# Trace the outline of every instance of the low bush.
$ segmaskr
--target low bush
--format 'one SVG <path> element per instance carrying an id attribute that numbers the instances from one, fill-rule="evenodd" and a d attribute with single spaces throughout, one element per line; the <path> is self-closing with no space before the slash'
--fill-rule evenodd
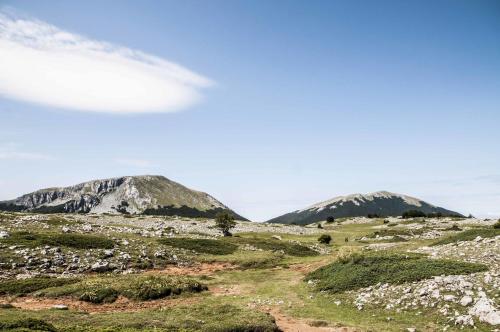
<path id="1" fill-rule="evenodd" d="M 71 285 L 51 288 L 40 291 L 35 294 L 39 296 L 52 297 L 71 296 L 83 301 L 94 303 L 106 303 L 113 302 L 121 295 L 133 300 L 138 300 L 142 301 L 167 297 L 184 293 L 197 293 L 208 289 L 207 287 L 194 279 L 180 276 L 154 276 L 129 275 L 125 276 L 102 277 L 89 279 Z"/>
<path id="2" fill-rule="evenodd" d="M 393 254 L 374 254 L 368 255 L 354 254 L 311 272 L 306 276 L 306 280 L 317 280 L 317 289 L 335 293 L 367 287 L 379 283 L 397 283 L 411 282 L 430 278 L 434 276 L 445 275 L 449 275 L 468 274 L 487 270 L 486 265 L 446 260 L 429 259 L 421 255 Z"/>
<path id="3" fill-rule="evenodd" d="M 119 291 L 114 288 L 106 282 L 87 282 L 82 285 L 82 288 L 75 292 L 78 296 L 78 299 L 84 301 L 98 304 L 103 303 L 112 303 L 117 299 L 119 295 Z"/>
<path id="4" fill-rule="evenodd" d="M 271 239 L 267 239 L 254 237 L 252 238 L 242 238 L 234 239 L 237 243 L 250 245 L 263 250 L 277 251 L 281 251 L 285 254 L 292 256 L 304 257 L 307 256 L 315 256 L 320 254 L 314 250 L 302 245 L 297 243 L 293 243 L 279 240 Z"/>
<path id="5" fill-rule="evenodd" d="M 124 288 L 122 292 L 124 296 L 131 299 L 138 300 L 142 300 L 142 301 L 167 297 L 171 295 L 178 295 L 184 292 L 197 293 L 208 289 L 206 286 L 192 279 L 184 278 L 174 278 L 162 276 L 146 276 L 137 278 Z"/>
<path id="6" fill-rule="evenodd" d="M 323 234 L 318 238 L 318 242 L 323 244 L 327 244 L 327 245 L 331 243 L 332 237 L 328 234 Z"/>
<path id="7" fill-rule="evenodd" d="M 61 233 L 63 234 L 47 233 L 35 233 L 22 231 L 12 233 L 8 238 L 0 240 L 1 243 L 16 245 L 24 245 L 28 247 L 33 247 L 49 245 L 52 246 L 62 246 L 80 249 L 95 249 L 100 248 L 105 249 L 109 249 L 113 248 L 115 243 L 111 240 L 105 237 L 92 235 L 80 234 L 69 234 Z"/>
<path id="8" fill-rule="evenodd" d="M 37 277 L 25 279 L 17 280 L 9 280 L 0 282 L 0 295 L 24 295 L 43 289 L 71 284 L 75 283 L 79 281 L 79 279 L 71 278 L 59 278 Z"/>
<path id="9" fill-rule="evenodd" d="M 237 250 L 237 246 L 233 244 L 226 241 L 207 239 L 181 238 L 164 238 L 159 240 L 160 243 L 173 247 L 196 251 L 196 252 L 201 253 L 216 255 L 225 255 L 233 253 Z"/>
<path id="10" fill-rule="evenodd" d="M 39 319 L 29 318 L 25 318 L 23 319 L 19 319 L 6 322 L 0 321 L 0 330 L 4 331 L 4 330 L 27 331 L 42 331 L 57 332 L 56 328 L 51 324 Z"/>
<path id="11" fill-rule="evenodd" d="M 500 229 L 500 218 L 493 226 L 494 229 Z"/>
<path id="12" fill-rule="evenodd" d="M 473 240 L 479 236 L 483 238 L 489 238 L 494 237 L 500 234 L 500 229 L 490 228 L 481 228 L 479 229 L 472 229 L 461 232 L 439 240 L 433 243 L 432 245 L 442 245 L 451 243 L 455 243 L 461 241 L 469 241 Z"/>
<path id="13" fill-rule="evenodd" d="M 427 216 L 426 213 L 423 212 L 418 210 L 410 210 L 408 211 L 407 211 L 402 214 L 402 218 L 405 219 L 412 218 L 425 217 Z"/>

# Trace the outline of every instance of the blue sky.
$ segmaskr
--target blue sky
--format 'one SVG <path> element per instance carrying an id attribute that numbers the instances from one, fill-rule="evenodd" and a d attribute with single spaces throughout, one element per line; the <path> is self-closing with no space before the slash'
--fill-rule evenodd
<path id="1" fill-rule="evenodd" d="M 385 190 L 408 194 L 460 212 L 484 216 L 500 216 L 500 4 L 496 1 L 235 1 L 1 1 L 0 31 L 4 30 L 0 53 L 10 64 L 0 68 L 0 199 L 7 199 L 44 187 L 68 185 L 92 179 L 137 174 L 162 174 L 189 187 L 208 192 L 246 217 L 261 221 L 337 195 Z M 71 35 L 71 49 L 48 38 L 47 26 Z M 18 20 L 37 23 L 36 35 L 32 30 L 1 24 Z M 31 42 L 43 48 L 47 59 L 24 52 Z M 49 78 L 44 78 L 32 68 L 51 68 Z M 81 57 L 53 58 L 56 52 L 68 52 Z M 99 68 L 95 57 L 108 62 L 110 70 Z M 182 69 L 173 73 L 172 62 Z"/>

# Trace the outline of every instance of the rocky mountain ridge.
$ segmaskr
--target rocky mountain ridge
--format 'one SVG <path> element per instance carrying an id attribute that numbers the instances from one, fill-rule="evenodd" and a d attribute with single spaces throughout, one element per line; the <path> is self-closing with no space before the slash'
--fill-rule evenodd
<path id="1" fill-rule="evenodd" d="M 23 195 L 15 199 L 0 202 L 0 210 L 37 212 L 42 213 L 109 213 L 167 215 L 175 215 L 189 217 L 214 217 L 218 212 L 228 211 L 241 220 L 246 220 L 210 195 L 203 192 L 192 190 L 163 176 L 150 175 L 142 176 L 128 176 L 90 181 L 67 187 L 59 188 L 47 188 Z"/>
<path id="2" fill-rule="evenodd" d="M 302 225 L 308 224 L 324 220 L 329 217 L 339 218 L 340 217 L 352 217 L 372 215 L 385 216 L 398 216 L 409 210 L 417 210 L 427 214 L 432 213 L 440 213 L 444 215 L 454 215 L 461 216 L 459 213 L 435 206 L 417 198 L 401 194 L 393 193 L 386 191 L 379 191 L 374 193 L 364 194 L 355 194 L 344 196 L 339 196 L 310 206 L 304 209 L 298 210 L 269 220 L 270 223 L 280 223 L 289 224 L 294 223 Z"/>

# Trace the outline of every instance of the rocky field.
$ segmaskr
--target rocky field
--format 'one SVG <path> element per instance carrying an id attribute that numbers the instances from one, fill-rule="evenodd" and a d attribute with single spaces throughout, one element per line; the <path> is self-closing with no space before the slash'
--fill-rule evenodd
<path id="1" fill-rule="evenodd" d="M 116 331 L 154 330 L 177 331 L 410 331 L 476 330 L 497 332 L 500 326 L 500 230 L 494 226 L 497 221 L 465 218 L 406 219 L 396 218 L 343 218 L 330 223 L 320 222 L 305 226 L 237 222 L 232 237 L 223 237 L 212 219 L 150 216 L 73 214 L 37 214 L 0 212 L 0 330 L 77 331 L 111 330 Z M 331 235 L 332 243 L 318 242 L 320 235 Z"/>

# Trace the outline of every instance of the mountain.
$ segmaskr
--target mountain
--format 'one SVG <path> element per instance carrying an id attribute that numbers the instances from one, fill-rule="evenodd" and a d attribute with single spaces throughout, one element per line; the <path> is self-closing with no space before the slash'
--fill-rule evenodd
<path id="1" fill-rule="evenodd" d="M 0 201 L 0 210 L 37 212 L 42 213 L 56 213 L 60 212 L 71 213 L 113 213 L 163 215 L 173 215 L 189 217 L 202 217 L 213 218 L 218 212 L 227 211 L 231 213 L 238 219 L 247 220 L 238 215 L 213 197 L 203 192 L 192 190 L 163 176 L 146 176 L 129 176 L 91 181 L 64 188 L 51 188 L 39 190 L 8 201 Z"/>
<path id="2" fill-rule="evenodd" d="M 444 215 L 453 215 L 462 216 L 458 213 L 435 206 L 416 198 L 400 194 L 392 193 L 385 191 L 381 191 L 369 194 L 356 194 L 336 197 L 330 200 L 315 204 L 307 208 L 282 215 L 266 222 L 272 223 L 295 224 L 304 225 L 324 220 L 331 215 L 333 218 L 345 217 L 367 216 L 369 214 L 381 216 L 400 216 L 405 212 L 411 210 L 417 210 L 426 213 L 440 213 Z"/>

